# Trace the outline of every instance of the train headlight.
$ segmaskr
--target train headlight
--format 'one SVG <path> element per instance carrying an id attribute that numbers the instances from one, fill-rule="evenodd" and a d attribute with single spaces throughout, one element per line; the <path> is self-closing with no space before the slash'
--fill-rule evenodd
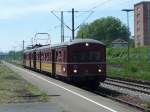
<path id="1" fill-rule="evenodd" d="M 87 43 L 84 45 L 88 47 L 89 45 L 89 43 Z"/>
<path id="2" fill-rule="evenodd" d="M 67 71 L 66 70 L 65 66 L 64 68 L 63 66 L 63 72 Z"/>
<path id="3" fill-rule="evenodd" d="M 100 69 L 98 69 L 98 72 L 101 73 L 103 71 Z"/>
<path id="4" fill-rule="evenodd" d="M 77 73 L 77 70 L 75 69 L 72 71 L 75 73 Z"/>

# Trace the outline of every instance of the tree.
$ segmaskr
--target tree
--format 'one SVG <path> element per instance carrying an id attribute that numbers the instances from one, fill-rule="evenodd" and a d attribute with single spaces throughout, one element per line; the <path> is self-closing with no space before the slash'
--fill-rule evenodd
<path id="1" fill-rule="evenodd" d="M 111 45 L 111 42 L 116 39 L 119 38 L 123 38 L 121 39 L 127 40 L 128 36 L 129 35 L 127 26 L 123 24 L 122 23 L 120 20 L 114 17 L 105 17 L 107 18 L 102 18 L 98 19 L 93 22 L 89 24 L 85 24 L 81 26 L 77 33 L 77 38 L 90 38 L 98 40 L 103 42 L 107 45 Z"/>

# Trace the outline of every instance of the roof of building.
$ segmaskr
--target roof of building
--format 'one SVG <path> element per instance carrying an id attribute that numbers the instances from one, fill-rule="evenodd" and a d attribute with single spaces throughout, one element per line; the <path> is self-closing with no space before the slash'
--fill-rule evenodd
<path id="1" fill-rule="evenodd" d="M 142 1 L 136 4 L 133 5 L 136 6 L 138 5 L 147 3 L 150 4 L 150 1 Z"/>
<path id="2" fill-rule="evenodd" d="M 113 41 L 112 40 L 112 44 L 127 44 L 128 42 L 120 38 L 117 39 Z"/>
<path id="3" fill-rule="evenodd" d="M 6 53 L 0 52 L 1 57 L 2 56 L 7 54 Z"/>

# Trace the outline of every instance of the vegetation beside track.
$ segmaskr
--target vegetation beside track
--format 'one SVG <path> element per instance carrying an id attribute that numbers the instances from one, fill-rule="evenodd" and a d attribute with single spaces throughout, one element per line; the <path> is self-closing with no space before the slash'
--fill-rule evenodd
<path id="1" fill-rule="evenodd" d="M 126 78 L 136 79 L 141 80 L 146 80 L 150 81 L 150 61 L 149 52 L 150 52 L 149 48 L 145 47 L 146 48 L 130 48 L 130 61 L 128 65 L 127 56 L 127 49 L 125 48 L 108 48 L 107 51 L 107 62 L 109 66 L 108 65 L 107 74 L 110 76 Z"/>
<path id="2" fill-rule="evenodd" d="M 39 102 L 39 101 L 41 102 L 48 101 L 48 95 L 40 90 L 36 87 L 32 85 L 25 80 L 23 79 L 14 72 L 4 65 L 2 63 L 0 66 L 0 103 L 11 103 L 28 102 Z"/>

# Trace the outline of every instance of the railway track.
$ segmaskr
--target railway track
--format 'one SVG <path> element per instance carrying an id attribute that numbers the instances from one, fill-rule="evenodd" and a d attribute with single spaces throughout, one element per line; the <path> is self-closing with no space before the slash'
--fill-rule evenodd
<path id="1" fill-rule="evenodd" d="M 142 111 L 143 112 L 150 112 L 150 109 L 148 108 L 146 108 L 142 106 L 132 103 L 128 101 L 126 101 L 120 98 L 116 97 L 117 96 L 121 95 L 121 93 L 111 90 L 110 90 L 106 88 L 101 87 L 99 88 L 95 91 L 93 91 L 94 93 L 108 98 L 116 101 L 130 106 Z"/>
<path id="2" fill-rule="evenodd" d="M 114 78 L 116 79 L 108 77 L 105 82 L 101 83 L 102 85 L 95 91 L 93 92 L 95 93 L 111 99 L 117 101 L 121 103 L 123 103 L 138 109 L 143 111 L 144 112 L 150 112 L 150 109 L 148 108 L 146 108 L 139 104 L 134 102 L 130 102 L 130 100 L 126 100 L 121 98 L 122 97 L 117 97 L 120 96 L 125 95 L 127 94 L 123 92 L 126 90 L 127 90 L 131 91 L 135 93 L 141 94 L 145 96 L 146 94 L 146 96 L 150 96 L 150 87 L 149 82 L 144 83 L 144 81 L 136 81 L 120 79 Z M 115 87 L 119 88 L 117 89 L 116 90 L 112 88 L 112 85 L 115 89 Z M 124 91 L 121 90 L 125 89 L 124 90 Z M 104 85 L 106 86 L 103 86 Z"/>
<path id="3" fill-rule="evenodd" d="M 144 94 L 150 95 L 150 86 L 146 84 L 142 84 L 128 81 L 121 80 L 117 79 L 107 78 L 107 79 L 103 84 L 110 86 L 113 86 L 118 87 L 123 89 L 127 89 L 131 91 L 138 92 Z"/>
<path id="4" fill-rule="evenodd" d="M 150 112 L 150 109 L 148 108 L 146 108 L 138 104 L 128 101 L 125 100 L 118 96 L 125 96 L 125 94 L 123 93 L 118 92 L 114 90 L 110 90 L 109 88 L 101 87 L 100 87 L 95 90 L 90 89 L 85 87 L 81 88 L 96 94 L 110 99 L 116 101 L 130 106 L 137 109 L 142 111 L 143 112 Z"/>

